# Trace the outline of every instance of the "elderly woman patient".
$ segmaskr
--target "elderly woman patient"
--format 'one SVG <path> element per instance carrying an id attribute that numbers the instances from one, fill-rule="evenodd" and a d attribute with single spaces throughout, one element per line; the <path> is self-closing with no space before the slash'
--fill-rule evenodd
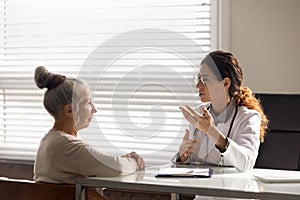
<path id="1" fill-rule="evenodd" d="M 99 176 L 118 176 L 132 173 L 137 170 L 144 169 L 144 163 L 143 158 L 134 152 L 129 153 L 123 156 L 118 156 L 106 154 L 95 149 L 89 145 L 77 138 L 77 132 L 82 129 L 88 127 L 93 117 L 97 111 L 92 101 L 90 91 L 88 85 L 81 80 L 71 78 L 58 74 L 54 74 L 47 71 L 45 67 L 41 66 L 35 69 L 35 83 L 41 89 L 45 88 L 47 89 L 44 95 L 44 106 L 48 112 L 52 115 L 55 121 L 53 127 L 45 135 L 41 140 L 39 148 L 37 152 L 34 169 L 34 181 L 57 183 L 75 183 L 75 179 L 80 177 Z"/>

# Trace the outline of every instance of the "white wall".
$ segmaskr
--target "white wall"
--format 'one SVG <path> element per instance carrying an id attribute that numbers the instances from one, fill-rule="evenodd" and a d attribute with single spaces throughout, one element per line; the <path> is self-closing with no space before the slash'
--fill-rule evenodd
<path id="1" fill-rule="evenodd" d="M 293 93 L 300 94 L 300 1 L 296 0 L 224 0 L 221 7 L 224 11 L 221 17 L 223 35 L 220 48 L 232 51 L 238 58 L 244 70 L 244 85 L 249 86 L 255 93 Z"/>

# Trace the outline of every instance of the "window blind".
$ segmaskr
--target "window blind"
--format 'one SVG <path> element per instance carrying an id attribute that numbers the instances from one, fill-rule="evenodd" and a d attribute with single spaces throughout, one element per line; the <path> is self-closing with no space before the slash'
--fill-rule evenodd
<path id="1" fill-rule="evenodd" d="M 52 72 L 80 78 L 88 82 L 91 88 L 95 105 L 98 111 L 89 127 L 79 132 L 82 139 L 101 151 L 119 155 L 134 151 L 142 155 L 148 165 L 167 163 L 177 151 L 187 126 L 178 107 L 185 104 L 197 105 L 199 97 L 192 78 L 197 72 L 200 62 L 205 54 L 214 49 L 217 43 L 217 2 L 209 0 L 193 0 L 189 1 L 179 0 L 150 1 L 136 0 L 129 1 L 69 0 L 0 0 L 0 140 L 0 159 L 10 159 L 33 160 L 40 140 L 53 124 L 53 120 L 43 107 L 43 95 L 45 91 L 37 88 L 34 83 L 33 74 L 35 67 L 42 65 Z"/>

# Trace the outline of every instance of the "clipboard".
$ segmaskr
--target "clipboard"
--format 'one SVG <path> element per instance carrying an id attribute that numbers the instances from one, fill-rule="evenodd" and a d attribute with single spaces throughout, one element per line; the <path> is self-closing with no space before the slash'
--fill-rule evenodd
<path id="1" fill-rule="evenodd" d="M 158 171 L 155 176 L 156 177 L 187 177 L 194 178 L 192 177 L 201 178 L 209 178 L 212 176 L 213 170 L 210 168 L 178 168 L 166 167 L 168 168 L 163 168 Z"/>

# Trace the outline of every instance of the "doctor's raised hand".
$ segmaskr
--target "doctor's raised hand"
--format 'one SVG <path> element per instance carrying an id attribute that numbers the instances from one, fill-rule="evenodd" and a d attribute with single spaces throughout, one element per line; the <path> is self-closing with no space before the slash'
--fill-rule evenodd
<path id="1" fill-rule="evenodd" d="M 255 98 L 250 89 L 242 86 L 243 76 L 242 69 L 236 57 L 232 53 L 221 51 L 215 51 L 208 54 L 201 63 L 199 72 L 195 77 L 196 88 L 198 89 L 201 102 L 196 108 L 191 108 L 189 105 L 181 106 L 180 109 L 184 117 L 190 124 L 176 155 L 176 162 L 195 162 L 206 163 L 215 165 L 234 166 L 237 170 L 242 171 L 248 170 L 254 167 L 258 152 L 260 142 L 263 142 L 265 131 L 267 128 L 268 120 L 264 113 L 259 100 Z"/>
<path id="2" fill-rule="evenodd" d="M 214 125 L 214 122 L 212 117 L 206 107 L 202 107 L 203 115 L 199 113 L 192 108 L 188 105 L 184 105 L 186 106 L 181 106 L 179 107 L 185 119 L 191 123 L 189 124 L 191 124 L 199 130 L 204 131 L 202 132 L 207 133 L 209 128 L 210 127 Z"/>
<path id="3" fill-rule="evenodd" d="M 179 107 L 182 112 L 186 120 L 190 122 L 190 124 L 197 128 L 195 130 L 199 130 L 208 135 L 213 142 L 218 146 L 220 150 L 224 151 L 226 144 L 226 138 L 223 134 L 219 132 L 215 126 L 213 117 L 212 116 L 209 112 L 206 107 L 202 107 L 202 110 L 203 114 L 199 113 L 188 105 L 183 106 L 185 107 Z"/>
<path id="4" fill-rule="evenodd" d="M 210 114 L 206 107 L 203 107 L 203 110 L 204 114 L 202 115 L 196 111 L 188 105 L 184 105 L 186 106 L 181 106 L 179 107 L 185 119 L 191 123 L 189 124 L 191 124 L 199 130 L 204 131 L 202 132 L 207 133 L 208 128 L 212 125 L 213 125 L 213 119 Z M 189 139 L 190 131 L 187 129 L 181 145 L 180 146 L 179 150 L 180 156 L 180 162 L 184 162 L 188 159 L 191 154 L 195 152 L 196 145 L 198 144 L 198 140 L 193 138 L 194 139 Z"/>

